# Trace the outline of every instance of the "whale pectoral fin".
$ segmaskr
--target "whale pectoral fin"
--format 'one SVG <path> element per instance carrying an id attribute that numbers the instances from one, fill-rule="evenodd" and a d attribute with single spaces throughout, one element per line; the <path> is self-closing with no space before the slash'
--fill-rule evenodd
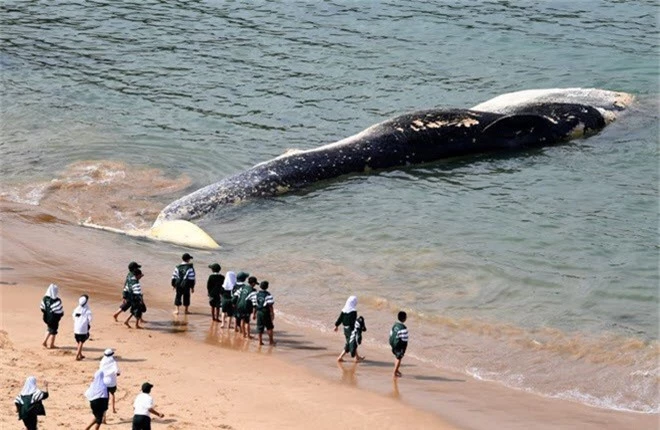
<path id="1" fill-rule="evenodd" d="M 148 237 L 158 240 L 195 248 L 210 249 L 216 249 L 220 248 L 219 244 L 198 226 L 188 221 L 182 220 L 174 220 L 170 221 L 163 221 L 152 227 L 149 231 Z"/>
<path id="2" fill-rule="evenodd" d="M 526 114 L 516 114 L 503 117 L 495 121 L 484 128 L 482 132 L 486 137 L 496 140 L 506 140 L 507 146 L 517 147 L 530 145 L 543 142 L 549 139 L 554 139 L 554 133 L 552 128 L 555 124 L 548 118 L 540 115 Z"/>

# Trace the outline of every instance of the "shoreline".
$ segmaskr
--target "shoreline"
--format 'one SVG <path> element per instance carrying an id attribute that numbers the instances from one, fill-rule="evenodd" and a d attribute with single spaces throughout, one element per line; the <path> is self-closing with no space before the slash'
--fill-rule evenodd
<path id="1" fill-rule="evenodd" d="M 67 349 L 52 351 L 42 350 L 40 344 L 44 329 L 37 305 L 50 281 L 59 284 L 66 306 L 57 343 L 69 349 L 73 343 L 69 318 L 76 295 L 92 289 L 90 305 L 94 314 L 91 347 L 102 351 L 107 347 L 117 348 L 118 361 L 124 374 L 120 379 L 120 392 L 128 396 L 120 406 L 124 420 L 141 379 L 129 375 L 133 366 L 149 379 L 149 372 L 159 373 L 166 381 L 152 381 L 157 409 L 165 414 L 166 428 L 192 428 L 184 415 L 171 417 L 171 406 L 181 400 L 192 415 L 213 414 L 232 423 L 230 428 L 331 428 L 351 409 L 359 419 L 352 428 L 404 424 L 418 428 L 547 428 L 652 428 L 659 415 L 603 410 L 564 400 L 546 398 L 430 367 L 407 356 L 403 363 L 404 378 L 394 384 L 391 378 L 393 359 L 388 350 L 366 345 L 362 351 L 369 360 L 354 367 L 350 362 L 338 368 L 335 358 L 344 341 L 340 337 L 288 324 L 277 317 L 275 332 L 276 347 L 259 349 L 255 342 L 236 341 L 227 330 L 211 329 L 205 290 L 206 271 L 198 272 L 198 293 L 192 296 L 192 314 L 184 322 L 171 316 L 171 289 L 169 285 L 173 254 L 180 254 L 180 248 L 143 241 L 135 241 L 101 231 L 86 230 L 38 207 L 2 204 L 3 223 L 0 253 L 2 257 L 2 327 L 14 349 L 3 349 L 3 375 L 7 375 L 6 359 L 16 358 L 38 368 L 48 368 L 54 362 L 56 375 L 65 376 L 74 362 Z M 126 262 L 138 260 L 145 270 L 146 330 L 129 330 L 111 319 L 118 303 Z M 221 386 L 228 384 L 228 392 L 189 384 L 182 374 L 172 378 L 172 373 L 192 360 L 200 366 L 192 373 L 196 376 L 207 375 Z M 197 396 L 195 389 L 203 389 L 212 398 L 231 398 L 232 409 L 214 412 L 186 400 Z M 72 410 L 87 419 L 91 415 L 82 395 L 92 375 L 85 374 L 70 390 L 76 406 Z M 55 392 L 64 388 L 50 380 L 54 396 L 45 403 L 48 414 L 42 428 L 51 428 L 63 402 Z M 278 407 L 259 409 L 254 422 L 238 415 L 261 406 L 253 391 L 267 391 L 277 399 Z M 292 410 L 300 407 L 302 401 L 324 420 L 294 423 Z M 21 384 L 31 369 L 19 366 L 15 377 Z M 97 362 L 89 358 L 81 364 L 88 373 L 96 369 Z M 16 388 L 4 380 L 5 396 L 14 397 L 9 391 Z M 249 396 L 250 401 L 241 402 L 228 393 Z M 7 423 L 16 421 L 12 410 Z M 223 359 L 216 367 L 213 360 Z M 228 376 L 225 365 L 233 370 Z M 170 348 L 177 345 L 176 355 Z"/>

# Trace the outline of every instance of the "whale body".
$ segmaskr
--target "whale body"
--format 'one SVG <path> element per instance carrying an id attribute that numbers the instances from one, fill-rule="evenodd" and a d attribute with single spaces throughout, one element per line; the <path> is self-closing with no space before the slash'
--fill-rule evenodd
<path id="1" fill-rule="evenodd" d="M 305 151 L 291 151 L 200 189 L 169 204 L 163 209 L 154 224 L 154 228 L 172 220 L 193 220 L 213 211 L 221 206 L 236 203 L 250 198 L 272 196 L 303 188 L 310 184 L 348 174 L 429 162 L 446 158 L 500 151 L 520 150 L 551 145 L 594 134 L 616 119 L 618 113 L 626 109 L 634 99 L 630 94 L 596 89 L 562 89 L 528 90 L 502 95 L 468 109 L 434 109 L 408 113 L 374 125 L 357 134 L 333 143 Z"/>

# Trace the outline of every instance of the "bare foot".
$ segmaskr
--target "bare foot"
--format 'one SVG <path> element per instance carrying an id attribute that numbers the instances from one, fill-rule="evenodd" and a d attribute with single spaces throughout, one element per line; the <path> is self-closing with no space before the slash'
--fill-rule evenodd
<path id="1" fill-rule="evenodd" d="M 395 378 L 403 376 L 402 375 L 402 373 L 398 371 L 397 370 L 394 374 L 394 376 Z"/>
<path id="2" fill-rule="evenodd" d="M 337 362 L 343 362 L 344 361 L 343 358 L 339 357 L 341 358 L 337 358 Z"/>
<path id="3" fill-rule="evenodd" d="M 270 342 L 269 341 L 269 345 L 275 346 L 276 344 L 276 342 L 274 341 Z"/>
<path id="4" fill-rule="evenodd" d="M 357 362 L 361 362 L 365 360 L 366 357 L 364 356 L 356 356 L 355 360 L 356 364 Z"/>
<path id="5" fill-rule="evenodd" d="M 132 328 L 130 324 L 128 322 L 124 322 L 124 326 L 125 324 L 128 328 Z"/>
<path id="6" fill-rule="evenodd" d="M 81 361 L 83 357 L 78 356 L 74 359 L 77 361 Z"/>
<path id="7" fill-rule="evenodd" d="M 261 346 L 266 345 L 264 343 L 260 341 L 259 344 Z"/>
<path id="8" fill-rule="evenodd" d="M 187 315 L 191 313 L 189 311 L 185 311 L 186 316 Z"/>
<path id="9" fill-rule="evenodd" d="M 47 348 L 47 344 L 45 340 L 42 344 L 43 347 L 46 348 Z"/>
<path id="10" fill-rule="evenodd" d="M 118 315 L 113 314 L 113 317 L 116 322 L 118 322 Z"/>
<path id="11" fill-rule="evenodd" d="M 179 315 L 179 311 L 177 310 L 176 310 L 172 313 L 175 315 Z"/>
<path id="12" fill-rule="evenodd" d="M 49 349 L 57 349 L 58 347 L 53 344 L 52 343 L 49 347 Z"/>
<path id="13" fill-rule="evenodd" d="M 142 326 L 138 326 L 137 323 L 135 328 L 138 329 L 143 329 L 143 327 Z"/>

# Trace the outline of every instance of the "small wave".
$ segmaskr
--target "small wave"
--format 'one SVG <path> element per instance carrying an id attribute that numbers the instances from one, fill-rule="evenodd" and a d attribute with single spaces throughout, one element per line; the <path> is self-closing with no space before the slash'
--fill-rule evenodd
<path id="1" fill-rule="evenodd" d="M 140 229 L 150 226 L 164 205 L 156 199 L 164 195 L 179 193 L 190 186 L 191 180 L 186 176 L 168 178 L 161 170 L 139 166 L 131 166 L 120 162 L 104 160 L 76 162 L 70 165 L 56 177 L 46 182 L 13 185 L 0 193 L 0 199 L 24 204 L 37 205 L 60 211 L 72 216 L 77 222 L 88 222 L 121 229 Z"/>

